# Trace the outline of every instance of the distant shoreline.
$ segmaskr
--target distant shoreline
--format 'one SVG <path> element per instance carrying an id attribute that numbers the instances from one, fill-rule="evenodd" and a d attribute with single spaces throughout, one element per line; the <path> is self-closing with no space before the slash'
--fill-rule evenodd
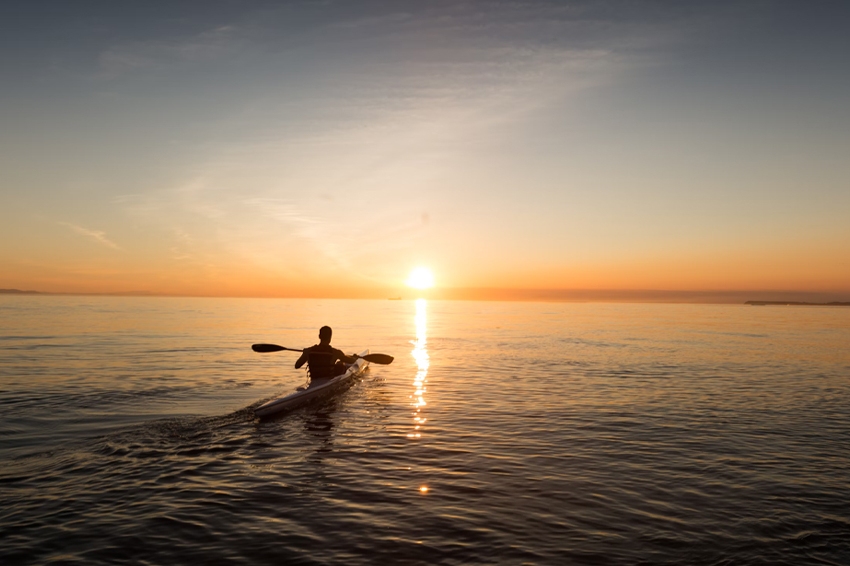
<path id="1" fill-rule="evenodd" d="M 10 289 L 0 289 L 0 294 L 43 294 L 37 291 L 28 290 Z"/>
<path id="2" fill-rule="evenodd" d="M 181 295 L 156 294 L 145 291 L 104 293 L 90 292 L 49 292 L 29 290 L 9 289 L 0 289 L 0 295 L 31 295 L 54 296 L 97 296 L 120 297 L 156 297 L 185 296 Z"/>
<path id="3" fill-rule="evenodd" d="M 821 303 L 815 302 L 785 301 L 761 301 L 751 300 L 745 302 L 745 304 L 755 306 L 850 306 L 850 302 L 840 302 L 838 301 Z"/>

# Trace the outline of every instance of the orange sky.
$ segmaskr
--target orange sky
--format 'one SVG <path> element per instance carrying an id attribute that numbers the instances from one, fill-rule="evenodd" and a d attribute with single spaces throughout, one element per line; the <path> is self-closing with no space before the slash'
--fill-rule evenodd
<path id="1" fill-rule="evenodd" d="M 836 15 L 799 6 L 767 15 L 755 7 L 724 5 L 617 12 L 594 0 L 568 10 L 561 2 L 498 5 L 484 13 L 467 4 L 453 8 L 426 4 L 398 13 L 391 4 L 355 6 L 343 12 L 311 5 L 201 13 L 164 27 L 156 9 L 128 21 L 122 11 L 80 11 L 17 29 L 1 38 L 5 51 L 19 53 L 17 63 L 0 62 L 4 91 L 0 114 L 0 287 L 50 292 L 143 293 L 216 296 L 386 297 L 405 293 L 404 281 L 412 267 L 426 264 L 437 276 L 433 296 L 528 297 L 528 292 L 497 293 L 483 289 L 751 291 L 815 292 L 850 300 L 850 126 L 846 31 Z"/>

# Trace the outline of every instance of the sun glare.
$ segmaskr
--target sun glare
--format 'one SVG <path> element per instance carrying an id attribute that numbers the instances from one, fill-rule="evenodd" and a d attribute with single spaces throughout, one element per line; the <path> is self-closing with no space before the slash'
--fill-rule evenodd
<path id="1" fill-rule="evenodd" d="M 434 283 L 433 273 L 427 267 L 417 267 L 411 271 L 406 283 L 410 287 L 418 289 L 426 289 L 432 287 Z"/>

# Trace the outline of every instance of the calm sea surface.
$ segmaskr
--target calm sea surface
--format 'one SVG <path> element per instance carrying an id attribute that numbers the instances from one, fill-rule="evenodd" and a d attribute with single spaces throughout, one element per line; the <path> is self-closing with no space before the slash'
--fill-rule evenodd
<path id="1" fill-rule="evenodd" d="M 850 308 L 741 306 L 0 296 L 0 564 L 471 564 L 729 564 L 850 564 Z M 249 346 L 258 341 L 299 348 L 315 343 L 319 326 L 334 326 L 334 345 L 350 353 L 366 348 L 397 357 L 391 366 L 372 365 L 365 377 L 335 399 L 265 422 L 253 418 L 252 407 L 305 383 L 305 372 L 294 370 L 295 353 L 255 354 Z"/>

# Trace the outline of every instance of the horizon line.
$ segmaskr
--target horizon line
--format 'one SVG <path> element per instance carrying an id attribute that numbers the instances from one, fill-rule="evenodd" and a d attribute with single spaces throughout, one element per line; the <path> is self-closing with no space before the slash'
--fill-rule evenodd
<path id="1" fill-rule="evenodd" d="M 409 293 L 408 298 L 388 288 L 382 292 L 363 294 L 330 293 L 323 295 L 292 294 L 282 293 L 277 295 L 263 294 L 237 294 L 163 293 L 144 290 L 101 292 L 73 291 L 43 291 L 0 288 L 0 295 L 45 295 L 135 297 L 216 298 L 298 299 L 383 300 L 413 300 L 417 299 L 504 302 L 608 302 L 631 303 L 710 304 L 744 304 L 748 301 L 841 302 L 850 301 L 850 291 L 815 291 L 793 290 L 718 290 L 644 289 L 540 289 L 473 287 L 443 287 Z"/>

